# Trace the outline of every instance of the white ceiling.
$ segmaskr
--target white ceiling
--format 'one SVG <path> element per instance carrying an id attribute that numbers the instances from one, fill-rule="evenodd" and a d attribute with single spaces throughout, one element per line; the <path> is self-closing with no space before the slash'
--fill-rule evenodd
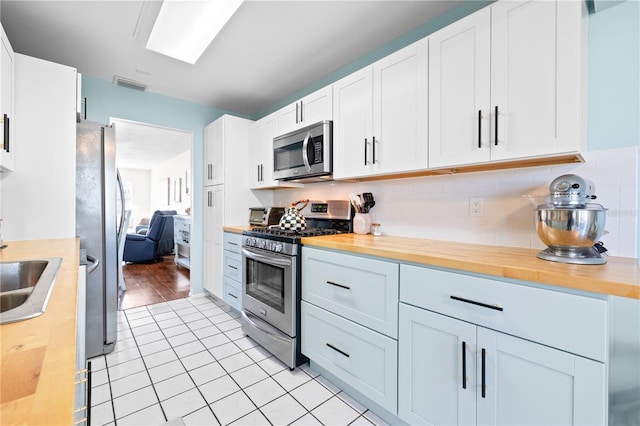
<path id="1" fill-rule="evenodd" d="M 0 19 L 15 52 L 75 67 L 80 73 L 110 81 L 119 76 L 146 84 L 149 91 L 249 116 L 254 115 L 443 13 L 462 4 L 464 0 L 396 0 L 286 1 L 246 0 L 195 65 L 190 65 L 145 49 L 144 45 L 162 2 L 158 0 L 79 0 L 69 1 L 47 0 L 0 0 Z M 120 167 L 146 169 L 171 159 L 180 145 L 174 140 L 179 136 L 170 130 L 129 123 L 118 128 L 118 159 Z"/>
<path id="2" fill-rule="evenodd" d="M 190 132 L 120 119 L 112 119 L 115 128 L 117 145 L 116 152 L 116 164 L 118 168 L 131 169 L 150 170 L 191 149 L 192 137 Z"/>

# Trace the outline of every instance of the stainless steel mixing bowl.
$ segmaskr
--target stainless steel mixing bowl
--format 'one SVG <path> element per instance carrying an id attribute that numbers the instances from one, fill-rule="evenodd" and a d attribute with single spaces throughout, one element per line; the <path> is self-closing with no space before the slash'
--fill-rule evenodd
<path id="1" fill-rule="evenodd" d="M 605 229 L 606 215 L 606 209 L 598 203 L 588 203 L 582 208 L 560 207 L 552 205 L 539 205 L 536 209 L 536 226 L 539 237 L 547 246 L 556 249 L 574 249 L 591 247 L 599 241 Z"/>

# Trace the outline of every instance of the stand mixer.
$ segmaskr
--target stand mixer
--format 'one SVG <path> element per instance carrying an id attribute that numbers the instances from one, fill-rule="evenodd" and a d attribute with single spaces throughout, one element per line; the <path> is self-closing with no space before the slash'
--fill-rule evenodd
<path id="1" fill-rule="evenodd" d="M 606 263 L 606 249 L 599 240 L 604 232 L 606 220 L 606 208 L 599 204 L 587 202 L 596 198 L 593 182 L 573 174 L 565 174 L 554 179 L 550 185 L 550 203 L 541 204 L 536 207 L 536 226 L 539 237 L 549 247 L 538 253 L 537 257 L 546 260 L 564 263 L 591 265 Z"/>

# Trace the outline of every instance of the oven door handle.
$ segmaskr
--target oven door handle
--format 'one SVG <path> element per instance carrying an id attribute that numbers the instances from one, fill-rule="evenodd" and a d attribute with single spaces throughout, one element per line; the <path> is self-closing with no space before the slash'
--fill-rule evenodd
<path id="1" fill-rule="evenodd" d="M 242 253 L 248 258 L 259 261 L 264 261 L 262 262 L 280 266 L 290 266 L 292 265 L 291 261 L 274 257 L 264 255 L 250 250 L 246 248 L 242 248 Z"/>
<path id="2" fill-rule="evenodd" d="M 308 145 L 311 134 L 312 133 L 308 132 L 307 133 L 304 140 L 302 148 L 302 157 L 305 167 L 307 171 L 311 171 L 311 168 L 308 156 Z"/>
<path id="3" fill-rule="evenodd" d="M 272 332 L 261 326 L 249 318 L 249 315 L 243 310 L 241 310 L 241 314 L 243 319 L 251 326 L 256 329 L 257 329 L 262 332 L 274 339 L 278 340 L 289 343 L 289 340 Z"/>

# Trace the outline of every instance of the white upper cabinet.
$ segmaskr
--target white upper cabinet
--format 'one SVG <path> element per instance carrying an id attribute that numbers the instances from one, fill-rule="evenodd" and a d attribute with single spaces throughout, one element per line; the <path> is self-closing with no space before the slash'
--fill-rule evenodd
<path id="1" fill-rule="evenodd" d="M 333 116 L 332 111 L 333 104 L 332 87 L 333 86 L 329 85 L 285 107 L 278 111 L 278 135 L 285 134 L 294 130 L 325 120 L 332 120 Z"/>
<path id="2" fill-rule="evenodd" d="M 14 168 L 14 156 L 15 148 L 14 143 L 15 139 L 13 130 L 15 117 L 14 114 L 14 52 L 3 28 L 0 25 L 0 130 L 0 171 L 12 171 Z"/>
<path id="3" fill-rule="evenodd" d="M 250 159 L 248 173 L 251 189 L 270 189 L 286 187 L 299 187 L 304 186 L 301 184 L 275 180 L 273 178 L 273 138 L 278 136 L 278 113 L 276 112 L 264 117 L 252 124 L 250 128 L 249 155 Z"/>
<path id="4" fill-rule="evenodd" d="M 584 136 L 582 114 L 584 110 L 582 91 L 584 39 L 584 2 L 548 1 L 498 1 L 492 5 L 446 27 L 430 36 L 429 74 L 429 167 L 433 168 L 579 152 L 582 147 Z"/>
<path id="5" fill-rule="evenodd" d="M 204 156 L 205 160 L 204 177 L 204 186 L 206 186 L 224 183 L 224 158 L 224 120 L 216 120 L 205 127 L 204 142 Z"/>
<path id="6" fill-rule="evenodd" d="M 427 169 L 428 44 L 428 39 L 423 39 L 388 56 L 368 67 L 342 79 L 334 84 L 334 175 L 335 179 L 361 177 L 422 170 Z"/>

